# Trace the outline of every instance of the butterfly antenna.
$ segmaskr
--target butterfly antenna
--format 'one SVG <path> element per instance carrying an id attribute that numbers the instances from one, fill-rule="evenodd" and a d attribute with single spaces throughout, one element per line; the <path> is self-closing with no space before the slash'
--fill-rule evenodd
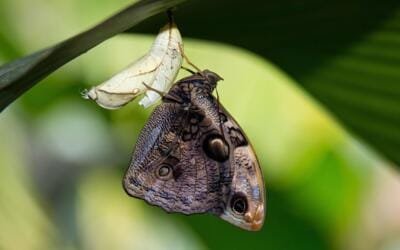
<path id="1" fill-rule="evenodd" d="M 163 100 L 167 100 L 172 102 L 176 102 L 177 103 L 182 104 L 182 100 L 175 96 L 168 93 L 169 92 L 164 92 L 154 88 L 150 86 L 143 82 L 141 83 L 149 90 L 156 92 Z"/>
<path id="2" fill-rule="evenodd" d="M 184 52 L 183 45 L 184 44 L 179 44 L 179 49 L 182 56 L 186 62 L 188 64 L 195 69 L 198 73 L 204 77 L 204 76 L 201 69 L 191 62 Z M 168 9 L 167 12 L 167 14 L 170 26 L 172 26 L 175 22 L 172 9 Z M 193 74 L 195 74 L 195 72 L 185 67 L 181 66 L 181 68 Z"/>
<path id="3" fill-rule="evenodd" d="M 155 92 L 162 97 L 166 95 L 166 93 L 152 87 L 148 85 L 144 82 L 141 83 L 147 88 L 147 89 Z"/>

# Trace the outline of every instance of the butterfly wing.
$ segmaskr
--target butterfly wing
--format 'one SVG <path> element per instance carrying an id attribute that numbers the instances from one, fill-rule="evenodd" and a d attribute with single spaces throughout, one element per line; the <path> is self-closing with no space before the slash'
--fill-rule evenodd
<path id="1" fill-rule="evenodd" d="M 227 161 L 230 167 L 231 179 L 228 196 L 226 197 L 224 210 L 219 216 L 223 219 L 244 229 L 251 230 L 260 230 L 264 222 L 266 205 L 265 202 L 265 190 L 263 177 L 257 157 L 251 144 L 240 126 L 224 107 L 211 95 L 205 95 L 203 91 L 198 91 L 192 98 L 193 105 L 204 112 L 206 116 L 212 120 L 214 130 L 222 131 L 221 135 L 229 146 L 229 157 Z"/>
<path id="2" fill-rule="evenodd" d="M 220 217 L 225 220 L 231 223 L 248 230 L 260 230 L 264 222 L 266 206 L 265 202 L 265 187 L 263 177 L 259 163 L 253 148 L 243 131 L 234 119 L 221 105 L 222 113 L 220 114 L 223 119 L 222 127 L 226 137 L 232 148 L 231 153 L 231 163 L 233 170 L 232 182 L 230 188 L 230 194 L 228 200 L 228 205 Z"/>
<path id="3" fill-rule="evenodd" d="M 222 182 L 225 177 L 231 177 L 226 168 L 229 164 L 220 164 L 209 160 L 202 152 L 202 145 L 199 139 L 201 127 L 208 121 L 200 113 L 183 110 L 178 104 L 164 103 L 156 108 L 139 136 L 130 166 L 125 175 L 124 182 L 125 189 L 129 195 L 143 199 L 151 204 L 159 206 L 169 212 L 178 212 L 186 214 L 210 212 L 215 213 L 222 213 L 224 206 L 222 196 Z"/>
<path id="4" fill-rule="evenodd" d="M 260 230 L 264 220 L 264 184 L 259 164 L 252 148 L 242 130 L 237 123 L 222 106 L 215 99 L 211 94 L 211 89 L 198 88 L 191 81 L 174 85 L 190 92 L 190 101 L 185 104 L 173 102 L 164 102 L 156 108 L 139 136 L 130 165 L 124 177 L 124 187 L 129 195 L 146 200 L 150 204 L 158 206 L 169 212 L 177 212 L 188 214 L 208 212 L 214 214 L 231 223 L 248 230 Z M 172 99 L 177 99 L 179 92 Z"/>

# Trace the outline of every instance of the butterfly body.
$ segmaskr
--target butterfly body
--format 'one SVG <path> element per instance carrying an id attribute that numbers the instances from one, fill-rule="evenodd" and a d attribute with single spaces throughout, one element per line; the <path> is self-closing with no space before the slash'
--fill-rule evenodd
<path id="1" fill-rule="evenodd" d="M 205 213 L 212 213 L 242 228 L 249 230 L 260 230 L 264 220 L 265 203 L 264 184 L 259 164 L 252 148 L 242 130 L 236 122 L 213 96 L 212 92 L 221 78 L 211 71 L 206 70 L 185 78 L 174 84 L 170 90 L 163 98 L 163 102 L 155 109 L 139 136 L 133 155 L 131 163 L 124 177 L 124 188 L 129 195 L 146 200 L 150 204 L 158 206 L 169 212 L 179 212 L 184 214 Z"/>

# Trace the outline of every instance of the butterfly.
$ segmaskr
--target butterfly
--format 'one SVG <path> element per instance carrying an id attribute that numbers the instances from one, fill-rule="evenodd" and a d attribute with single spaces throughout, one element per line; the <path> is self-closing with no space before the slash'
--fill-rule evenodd
<path id="1" fill-rule="evenodd" d="M 124 188 L 128 195 L 142 199 L 152 205 L 158 206 L 171 213 L 176 212 L 186 214 L 211 213 L 243 229 L 255 231 L 261 229 L 264 221 L 266 207 L 263 176 L 255 153 L 245 134 L 238 124 L 213 95 L 212 93 L 221 77 L 209 70 L 203 70 L 193 74 L 176 82 L 167 93 L 162 94 L 162 103 L 155 108 L 140 134 L 134 150 L 130 165 L 125 174 L 123 181 Z"/>

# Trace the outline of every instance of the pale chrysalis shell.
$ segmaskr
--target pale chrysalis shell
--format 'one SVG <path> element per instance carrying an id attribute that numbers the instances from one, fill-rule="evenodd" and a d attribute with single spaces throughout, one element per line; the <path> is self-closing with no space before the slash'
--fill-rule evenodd
<path id="1" fill-rule="evenodd" d="M 145 93 L 145 95 L 138 103 L 144 107 L 148 107 L 156 102 L 161 98 L 159 94 L 146 88 L 145 84 L 162 92 L 167 92 L 173 83 L 182 64 L 182 55 L 181 50 L 183 47 L 182 39 L 179 31 L 175 24 L 169 23 L 161 29 L 148 53 L 108 80 L 90 89 L 83 94 L 84 98 L 94 100 L 99 106 L 109 109 L 117 109 L 131 101 L 141 94 Z"/>

